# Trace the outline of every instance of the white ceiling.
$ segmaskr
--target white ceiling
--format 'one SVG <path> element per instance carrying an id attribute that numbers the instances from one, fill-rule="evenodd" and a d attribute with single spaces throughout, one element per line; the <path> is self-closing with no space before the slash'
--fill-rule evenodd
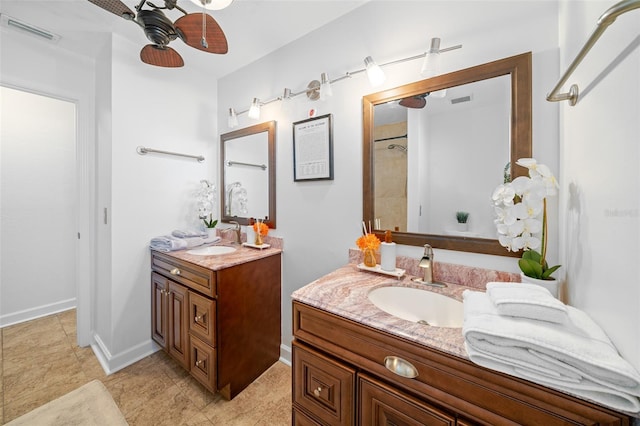
<path id="1" fill-rule="evenodd" d="M 229 52 L 225 55 L 213 55 L 191 48 L 179 40 L 170 43 L 183 57 L 186 66 L 204 67 L 214 79 L 224 76 L 293 41 L 362 5 L 369 0 L 292 0 L 288 1 L 266 0 L 235 0 L 228 8 L 218 11 L 208 11 L 223 29 L 229 43 Z M 0 6 L 1 13 L 62 36 L 57 45 L 90 56 L 108 32 L 120 34 L 141 48 L 149 42 L 140 27 L 100 8 L 86 0 L 1 0 Z M 202 10 L 189 0 L 179 0 L 178 4 L 189 13 Z M 183 15 L 178 10 L 166 11 L 168 18 L 174 20 Z M 140 0 L 122 0 L 132 11 Z M 163 0 L 150 0 L 157 5 L 163 4 Z M 138 57 L 139 49 L 135 48 L 132 54 Z"/>

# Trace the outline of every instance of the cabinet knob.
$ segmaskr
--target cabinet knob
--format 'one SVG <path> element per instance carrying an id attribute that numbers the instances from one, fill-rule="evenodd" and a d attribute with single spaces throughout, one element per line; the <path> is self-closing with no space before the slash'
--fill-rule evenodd
<path id="1" fill-rule="evenodd" d="M 323 389 L 319 386 L 318 388 L 313 391 L 313 392 L 316 397 L 320 397 L 322 390 Z"/>
<path id="2" fill-rule="evenodd" d="M 387 356 L 384 360 L 384 366 L 390 371 L 402 377 L 409 378 L 414 378 L 418 376 L 418 370 L 409 362 L 399 357 L 393 356 Z"/>
<path id="3" fill-rule="evenodd" d="M 178 276 L 182 274 L 181 273 L 180 269 L 176 268 L 174 268 L 169 272 L 173 275 L 174 275 Z"/>
<path id="4" fill-rule="evenodd" d="M 196 323 L 203 322 L 204 315 L 199 315 L 195 316 L 194 320 Z"/>
<path id="5" fill-rule="evenodd" d="M 204 363 L 204 361 L 202 360 L 198 360 L 195 362 L 195 366 L 197 367 L 201 367 Z"/>

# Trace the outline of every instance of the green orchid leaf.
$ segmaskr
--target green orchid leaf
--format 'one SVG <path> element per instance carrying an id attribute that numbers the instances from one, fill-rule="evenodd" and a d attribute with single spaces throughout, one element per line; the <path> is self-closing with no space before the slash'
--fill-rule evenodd
<path id="1" fill-rule="evenodd" d="M 524 275 L 534 278 L 541 279 L 543 273 L 541 265 L 537 262 L 533 260 L 525 258 L 524 259 L 524 255 L 523 258 L 519 260 L 518 264 Z"/>
<path id="2" fill-rule="evenodd" d="M 552 267 L 547 269 L 543 272 L 542 277 L 544 279 L 550 279 L 552 274 L 558 269 L 562 266 L 560 265 L 556 265 Z"/>

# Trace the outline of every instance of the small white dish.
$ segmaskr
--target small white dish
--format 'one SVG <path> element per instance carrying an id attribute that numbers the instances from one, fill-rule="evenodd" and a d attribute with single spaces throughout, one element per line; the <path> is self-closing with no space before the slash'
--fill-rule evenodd
<path id="1" fill-rule="evenodd" d="M 246 243 L 246 242 L 242 244 L 243 246 L 253 248 L 262 250 L 263 249 L 269 248 L 270 246 L 271 245 L 262 243 L 264 244 L 259 245 L 248 243 Z"/>
<path id="2" fill-rule="evenodd" d="M 404 269 L 396 268 L 395 271 L 389 271 L 383 270 L 380 264 L 378 264 L 374 267 L 370 267 L 366 266 L 362 263 L 357 265 L 358 269 L 381 274 L 386 275 L 393 276 L 397 278 L 401 278 L 406 272 Z"/>

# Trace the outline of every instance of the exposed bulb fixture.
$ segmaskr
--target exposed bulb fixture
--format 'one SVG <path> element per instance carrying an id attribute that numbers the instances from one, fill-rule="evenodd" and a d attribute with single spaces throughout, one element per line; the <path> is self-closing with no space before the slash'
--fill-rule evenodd
<path id="1" fill-rule="evenodd" d="M 238 120 L 237 115 L 234 108 L 229 108 L 228 125 L 229 128 L 233 128 L 238 126 Z"/>
<path id="2" fill-rule="evenodd" d="M 420 72 L 422 76 L 427 78 L 439 75 L 440 73 L 441 61 L 440 38 L 432 38 L 429 50 L 426 52 Z M 446 95 L 446 88 L 441 90 L 431 92 L 430 95 L 433 98 L 444 98 Z"/>
<path id="3" fill-rule="evenodd" d="M 379 86 L 384 83 L 386 77 L 380 66 L 377 65 L 371 56 L 367 56 L 364 61 L 367 75 L 370 82 L 373 87 Z"/>
<path id="4" fill-rule="evenodd" d="M 248 117 L 252 119 L 258 120 L 260 117 L 260 102 L 258 98 L 253 98 L 253 100 L 250 108 L 248 112 Z"/>
<path id="5" fill-rule="evenodd" d="M 231 4 L 233 0 L 190 0 L 195 4 L 206 9 L 211 10 L 219 10 L 223 9 L 227 7 Z"/>
<path id="6" fill-rule="evenodd" d="M 333 94 L 331 84 L 327 74 L 323 72 L 321 75 L 320 97 L 320 100 L 325 100 L 329 97 L 333 96 Z"/>

